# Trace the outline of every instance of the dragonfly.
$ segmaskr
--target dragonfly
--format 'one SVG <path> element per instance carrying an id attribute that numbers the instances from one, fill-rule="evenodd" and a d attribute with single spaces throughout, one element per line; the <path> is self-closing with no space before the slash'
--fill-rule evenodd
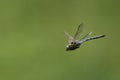
<path id="1" fill-rule="evenodd" d="M 100 35 L 91 37 L 89 36 L 93 33 L 91 32 L 90 32 L 84 36 L 84 37 L 79 40 L 78 39 L 81 35 L 82 30 L 83 32 L 83 23 L 81 23 L 78 27 L 76 32 L 74 36 L 72 37 L 69 33 L 65 32 L 64 32 L 68 39 L 68 45 L 66 47 L 66 51 L 71 51 L 76 49 L 80 47 L 80 45 L 84 43 L 85 42 L 92 40 L 102 38 L 106 36 L 104 35 Z"/>

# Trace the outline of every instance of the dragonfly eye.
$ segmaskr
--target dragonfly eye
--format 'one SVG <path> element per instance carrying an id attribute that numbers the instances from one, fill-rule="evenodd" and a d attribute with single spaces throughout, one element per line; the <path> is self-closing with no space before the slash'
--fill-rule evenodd
<path id="1" fill-rule="evenodd" d="M 76 44 L 76 42 L 71 42 L 71 44 Z"/>
<path id="2" fill-rule="evenodd" d="M 71 42 L 71 44 L 74 44 L 74 42 Z"/>

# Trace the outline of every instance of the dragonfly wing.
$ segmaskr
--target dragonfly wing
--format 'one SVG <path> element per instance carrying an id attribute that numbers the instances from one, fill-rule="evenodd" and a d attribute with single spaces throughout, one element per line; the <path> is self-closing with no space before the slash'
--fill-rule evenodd
<path id="1" fill-rule="evenodd" d="M 75 40 L 69 33 L 65 32 L 64 32 L 68 39 L 69 44 L 71 44 L 71 42 L 75 42 Z"/>
<path id="2" fill-rule="evenodd" d="M 76 32 L 74 36 L 74 39 L 78 39 L 81 34 L 81 33 L 83 30 L 83 23 L 81 23 L 78 27 Z"/>
<path id="3" fill-rule="evenodd" d="M 92 33 L 93 32 L 90 32 L 84 36 L 81 40 L 84 40 L 88 38 Z"/>

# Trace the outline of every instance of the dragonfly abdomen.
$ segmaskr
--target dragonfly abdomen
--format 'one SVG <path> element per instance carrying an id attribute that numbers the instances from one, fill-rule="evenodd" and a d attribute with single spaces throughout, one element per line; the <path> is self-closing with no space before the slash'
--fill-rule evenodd
<path id="1" fill-rule="evenodd" d="M 88 38 L 85 40 L 87 41 L 100 38 L 105 37 L 105 35 L 98 35 L 100 36 L 96 36 Z"/>

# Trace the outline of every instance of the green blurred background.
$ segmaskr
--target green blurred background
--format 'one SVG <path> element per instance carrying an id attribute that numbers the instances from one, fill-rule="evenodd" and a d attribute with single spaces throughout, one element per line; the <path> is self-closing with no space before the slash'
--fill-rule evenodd
<path id="1" fill-rule="evenodd" d="M 120 1 L 118 0 L 1 0 L 0 3 L 0 80 L 120 80 L 120 41 Z M 65 31 L 69 32 L 72 36 L 74 34 L 77 27 L 82 21 L 85 27 L 84 29 L 83 36 L 89 32 L 93 32 L 92 36 L 104 34 L 108 35 L 104 38 L 92 41 L 87 42 L 78 49 L 74 51 L 68 52 L 65 51 L 65 47 L 67 44 L 67 39 L 63 32 Z"/>

